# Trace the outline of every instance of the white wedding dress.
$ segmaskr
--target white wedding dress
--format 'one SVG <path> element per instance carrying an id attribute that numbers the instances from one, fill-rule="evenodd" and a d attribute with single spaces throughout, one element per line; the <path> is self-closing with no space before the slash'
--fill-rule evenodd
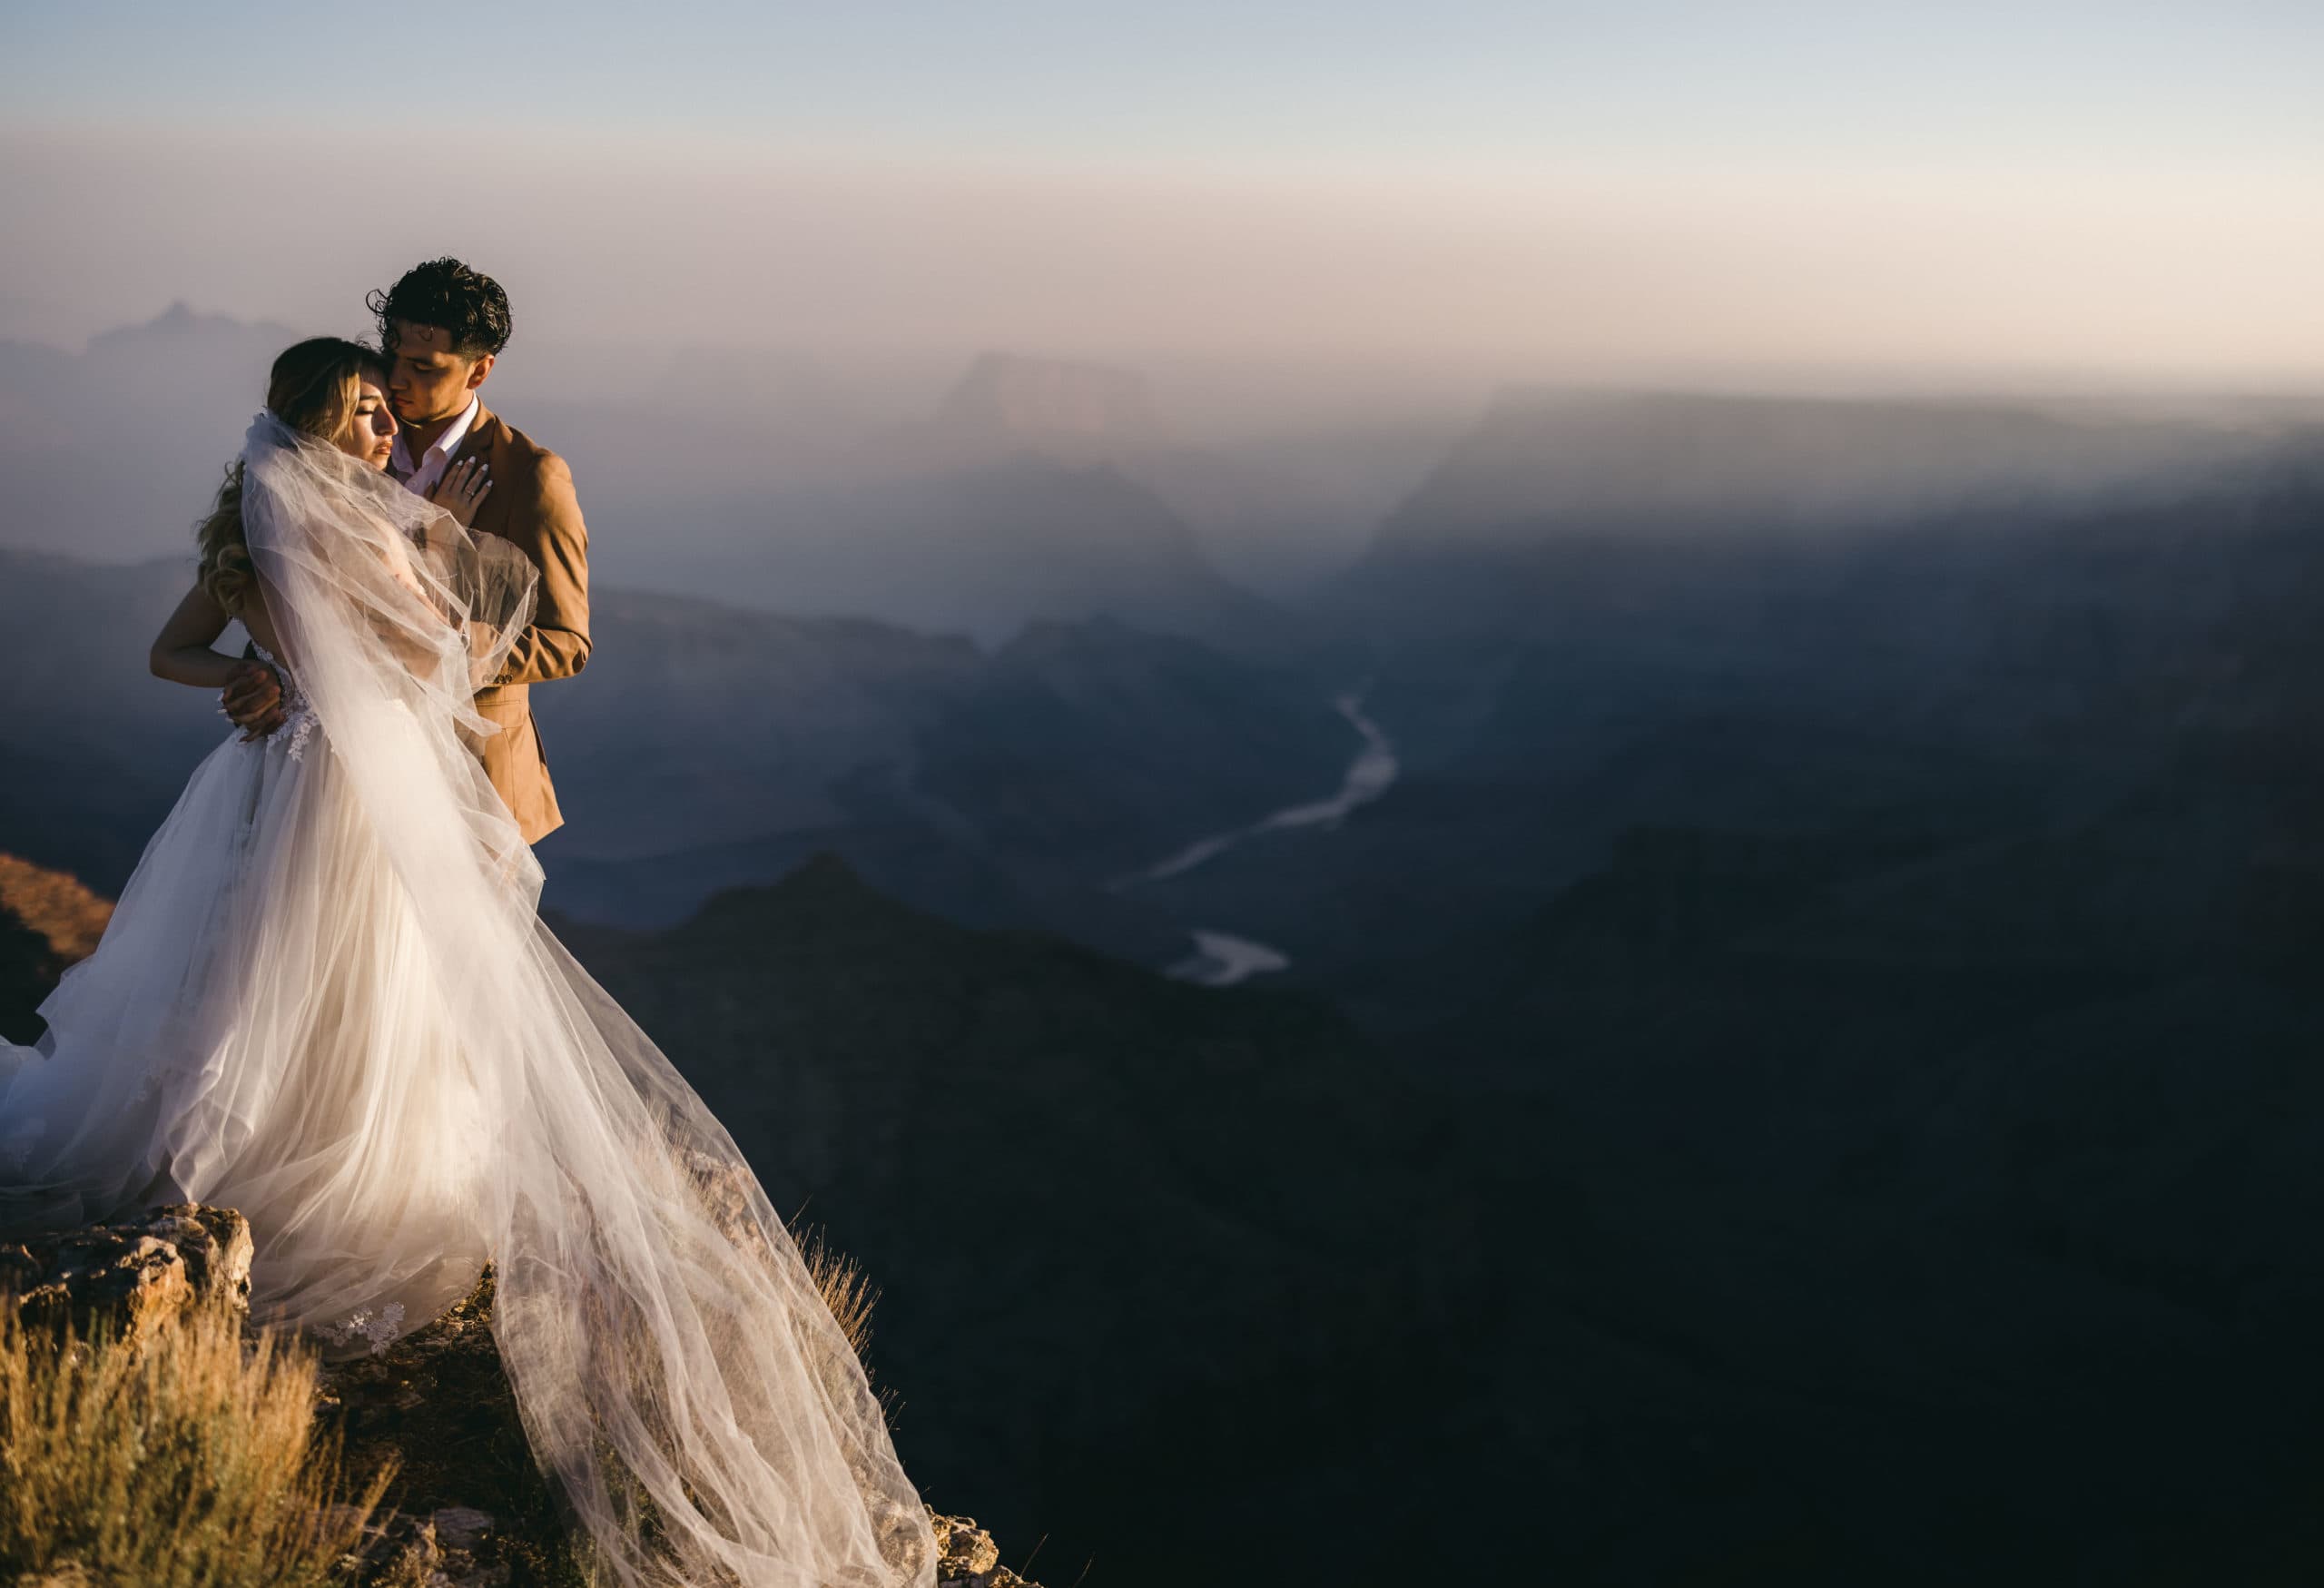
<path id="1" fill-rule="evenodd" d="M 494 1329 L 534 1453 L 586 1530 L 601 1580 L 703 1588 L 933 1588 L 934 1539 L 862 1369 L 780 1218 L 734 1143 L 666 1060 L 538 919 L 539 868 L 471 750 L 492 727 L 470 705 L 533 614 L 536 570 L 509 542 L 469 532 L 383 476 L 261 415 L 245 439 L 244 527 L 290 683 L 285 724 L 252 743 L 232 734 L 202 762 L 139 860 L 96 952 L 69 970 L 40 1009 L 49 1029 L 32 1048 L 0 1043 L 0 1228 L 55 1228 L 179 1199 L 237 1208 L 254 1233 L 253 1316 L 309 1330 L 333 1356 L 380 1349 L 468 1294 L 487 1258 L 497 1266 Z"/>

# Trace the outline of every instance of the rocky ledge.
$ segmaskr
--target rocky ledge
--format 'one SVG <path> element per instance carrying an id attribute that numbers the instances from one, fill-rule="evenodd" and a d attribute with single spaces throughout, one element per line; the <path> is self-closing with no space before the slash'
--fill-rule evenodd
<path id="1" fill-rule="evenodd" d="M 83 1331 L 104 1324 L 141 1336 L 170 1323 L 192 1307 L 209 1304 L 247 1308 L 253 1244 L 247 1220 L 231 1209 L 181 1204 L 154 1208 L 140 1217 L 0 1244 L 0 1289 L 28 1322 L 71 1325 Z"/>
<path id="2" fill-rule="evenodd" d="M 493 1274 L 487 1266 L 468 1297 L 382 1353 L 318 1367 L 315 1410 L 322 1430 L 339 1445 L 350 1486 L 393 1460 L 398 1470 L 384 1509 L 373 1513 L 359 1552 L 345 1562 L 353 1581 L 370 1588 L 540 1588 L 582 1581 L 546 1483 L 533 1462 L 491 1332 Z M 0 1305 L 14 1307 L 27 1322 L 111 1326 L 143 1339 L 195 1307 L 214 1306 L 246 1313 L 253 1248 L 248 1223 L 232 1209 L 178 1204 L 113 1222 L 0 1246 Z M 999 1563 L 999 1547 L 971 1517 L 941 1514 L 931 1509 L 941 1588 L 1039 1588 Z"/>

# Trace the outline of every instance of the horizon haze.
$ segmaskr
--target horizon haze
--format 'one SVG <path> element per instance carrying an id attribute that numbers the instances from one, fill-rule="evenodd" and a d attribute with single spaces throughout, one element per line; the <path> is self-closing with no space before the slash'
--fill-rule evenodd
<path id="1" fill-rule="evenodd" d="M 2324 59 L 2320 14 L 2266 0 L 2122 11 L 2078 0 L 1945 9 L 1813 4 L 1752 18 L 1698 4 L 1393 6 L 1354 16 L 1279 0 L 1251 8 L 1137 5 L 1096 13 L 1025 3 L 964 16 L 921 3 L 834 17 L 800 7 L 692 6 L 643 19 L 599 6 L 520 7 L 479 23 L 446 61 L 411 63 L 368 16 L 260 5 L 12 10 L 0 55 L 1 336 L 65 349 L 172 303 L 313 332 L 366 330 L 361 296 L 419 259 L 449 252 L 503 280 L 517 309 L 510 374 L 537 357 L 584 395 L 635 397 L 638 350 L 710 346 L 743 358 L 795 351 L 920 383 L 986 350 L 1131 365 L 1199 395 L 1187 410 L 1240 427 L 1534 382 L 1842 391 L 2001 390 L 2324 392 L 2324 119 L 2301 64 Z"/>

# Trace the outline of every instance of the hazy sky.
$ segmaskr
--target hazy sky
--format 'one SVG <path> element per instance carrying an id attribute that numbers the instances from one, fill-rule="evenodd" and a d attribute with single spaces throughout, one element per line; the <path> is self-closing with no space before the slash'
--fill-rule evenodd
<path id="1" fill-rule="evenodd" d="M 359 329 L 359 291 L 425 253 L 460 252 L 511 285 L 521 330 L 558 344 L 677 339 L 1083 354 L 1430 361 L 1504 376 L 1702 368 L 2077 371 L 2136 379 L 2315 383 L 2324 366 L 2324 6 L 2308 0 L 1716 3 L 1336 5 L 1210 0 L 1100 4 L 515 5 L 446 13 L 315 5 L 5 4 L 0 35 L 0 333 L 67 344 L 171 301 L 320 328 Z"/>

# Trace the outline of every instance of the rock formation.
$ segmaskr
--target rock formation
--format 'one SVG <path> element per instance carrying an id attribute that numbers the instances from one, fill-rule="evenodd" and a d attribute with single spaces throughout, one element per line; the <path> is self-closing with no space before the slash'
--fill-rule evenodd
<path id="1" fill-rule="evenodd" d="M 236 1210 L 180 1203 L 153 1208 L 140 1216 L 0 1245 L 0 1296 L 31 1322 L 69 1324 L 84 1332 L 94 1325 L 116 1327 L 132 1338 L 144 1338 L 196 1307 L 213 1305 L 246 1309 L 254 1243 L 248 1223 Z"/>
<path id="2" fill-rule="evenodd" d="M 533 1461 L 490 1328 L 494 1280 L 488 1265 L 470 1296 L 384 1353 L 319 1369 L 315 1415 L 343 1454 L 342 1511 L 386 1462 L 398 1469 L 387 1505 L 369 1518 L 359 1549 L 342 1563 L 365 1588 L 537 1588 L 583 1581 L 552 1494 Z M 247 1220 L 231 1209 L 183 1203 L 103 1224 L 0 1246 L 0 1306 L 14 1307 L 29 1322 L 114 1328 L 129 1340 L 144 1340 L 197 1307 L 213 1306 L 247 1313 L 253 1243 Z M 971 1519 L 931 1511 L 941 1588 L 1038 1588 L 1000 1564 L 998 1546 Z"/>

